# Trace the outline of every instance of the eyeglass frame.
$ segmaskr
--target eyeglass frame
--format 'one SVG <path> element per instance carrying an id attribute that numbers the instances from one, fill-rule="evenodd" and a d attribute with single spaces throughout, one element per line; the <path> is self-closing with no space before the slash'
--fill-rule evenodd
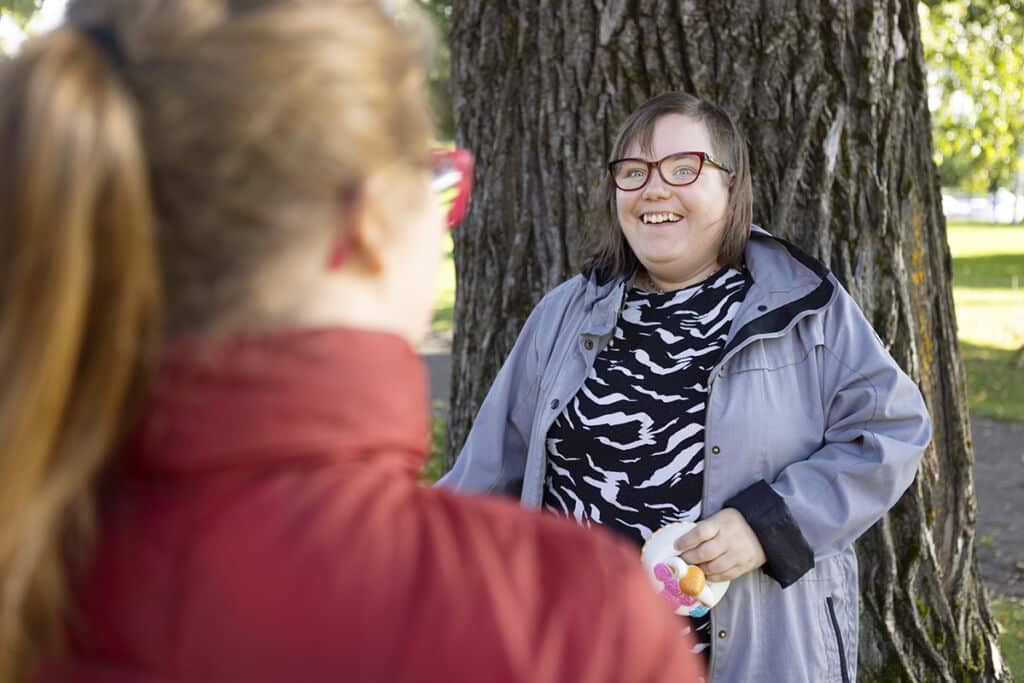
<path id="1" fill-rule="evenodd" d="M 472 194 L 474 161 L 471 151 L 464 148 L 456 147 L 445 149 L 436 149 L 431 154 L 431 171 L 432 175 L 431 186 L 445 210 L 447 228 L 454 229 L 464 218 Z"/>
<path id="2" fill-rule="evenodd" d="M 624 192 L 638 191 L 646 187 L 653 175 L 652 170 L 657 169 L 658 174 L 666 184 L 675 187 L 683 187 L 695 183 L 699 178 L 706 164 L 731 175 L 734 171 L 704 151 L 678 151 L 670 154 L 656 161 L 649 161 L 635 157 L 627 157 L 614 160 L 608 164 L 608 169 L 613 185 L 618 189 Z M 700 158 L 700 165 L 692 180 L 681 183 L 675 183 L 668 180 L 662 172 L 661 164 L 668 159 L 684 155 L 692 155 Z M 623 188 L 617 183 L 614 169 L 615 165 L 626 161 L 635 161 L 646 165 L 648 171 L 644 182 L 636 188 Z"/>

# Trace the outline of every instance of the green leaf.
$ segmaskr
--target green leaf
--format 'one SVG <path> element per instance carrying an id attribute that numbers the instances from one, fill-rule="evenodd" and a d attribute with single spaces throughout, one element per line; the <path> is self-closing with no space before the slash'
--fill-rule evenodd
<path id="1" fill-rule="evenodd" d="M 927 0 L 920 4 L 922 38 L 928 70 L 935 153 L 942 184 L 969 192 L 992 192 L 1001 187 L 1013 189 L 1024 164 L 1024 80 L 1020 77 L 1024 64 L 1024 0 L 1010 2 Z"/>
<path id="2" fill-rule="evenodd" d="M 0 14 L 4 14 L 13 18 L 19 25 L 24 26 L 31 19 L 41 6 L 43 0 L 0 0 Z"/>

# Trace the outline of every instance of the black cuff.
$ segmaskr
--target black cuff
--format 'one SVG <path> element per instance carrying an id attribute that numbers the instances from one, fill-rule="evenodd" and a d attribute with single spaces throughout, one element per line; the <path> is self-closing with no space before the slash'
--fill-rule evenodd
<path id="1" fill-rule="evenodd" d="M 730 507 L 739 511 L 755 533 L 765 553 L 766 561 L 763 571 L 785 588 L 794 583 L 814 566 L 814 555 L 783 499 L 764 480 L 760 480 L 737 494 L 724 503 L 723 507 Z"/>

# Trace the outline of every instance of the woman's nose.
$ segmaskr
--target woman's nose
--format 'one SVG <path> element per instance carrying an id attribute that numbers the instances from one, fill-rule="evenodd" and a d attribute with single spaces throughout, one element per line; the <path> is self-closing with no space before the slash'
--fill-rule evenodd
<path id="1" fill-rule="evenodd" d="M 645 199 L 663 199 L 669 197 L 669 187 L 661 177 L 660 173 L 655 172 L 650 177 L 647 184 L 642 188 L 642 197 Z"/>

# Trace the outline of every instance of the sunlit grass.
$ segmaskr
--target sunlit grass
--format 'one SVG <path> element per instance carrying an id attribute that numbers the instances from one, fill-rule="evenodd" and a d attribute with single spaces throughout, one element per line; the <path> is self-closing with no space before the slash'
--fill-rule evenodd
<path id="1" fill-rule="evenodd" d="M 958 324 L 958 335 L 961 342 L 1005 350 L 1015 350 L 1024 346 L 1024 288 L 1013 290 L 977 289 L 954 287 L 954 301 Z"/>
<path id="2" fill-rule="evenodd" d="M 433 330 L 450 330 L 453 324 L 455 292 L 455 270 L 453 256 L 453 243 L 450 235 L 445 235 L 445 258 L 441 266 L 436 285 L 437 297 L 435 303 L 432 325 Z"/>
<path id="3" fill-rule="evenodd" d="M 947 223 L 949 244 L 954 257 L 967 257 L 986 254 L 995 254 L 1024 253 L 1024 227 L 984 223 L 964 223 L 951 221 Z"/>
<path id="4" fill-rule="evenodd" d="M 1024 601 L 1017 599 L 1008 598 L 996 600 L 991 603 L 992 610 L 999 625 L 1000 633 L 999 639 L 1001 652 L 1015 678 L 1019 681 L 1024 672 Z"/>
<path id="5" fill-rule="evenodd" d="M 1017 368 L 1017 355 L 1024 344 L 1024 227 L 949 223 L 948 238 L 953 259 L 953 282 L 958 331 L 967 379 L 968 404 L 972 414 L 1024 421 L 1024 369 Z"/>

